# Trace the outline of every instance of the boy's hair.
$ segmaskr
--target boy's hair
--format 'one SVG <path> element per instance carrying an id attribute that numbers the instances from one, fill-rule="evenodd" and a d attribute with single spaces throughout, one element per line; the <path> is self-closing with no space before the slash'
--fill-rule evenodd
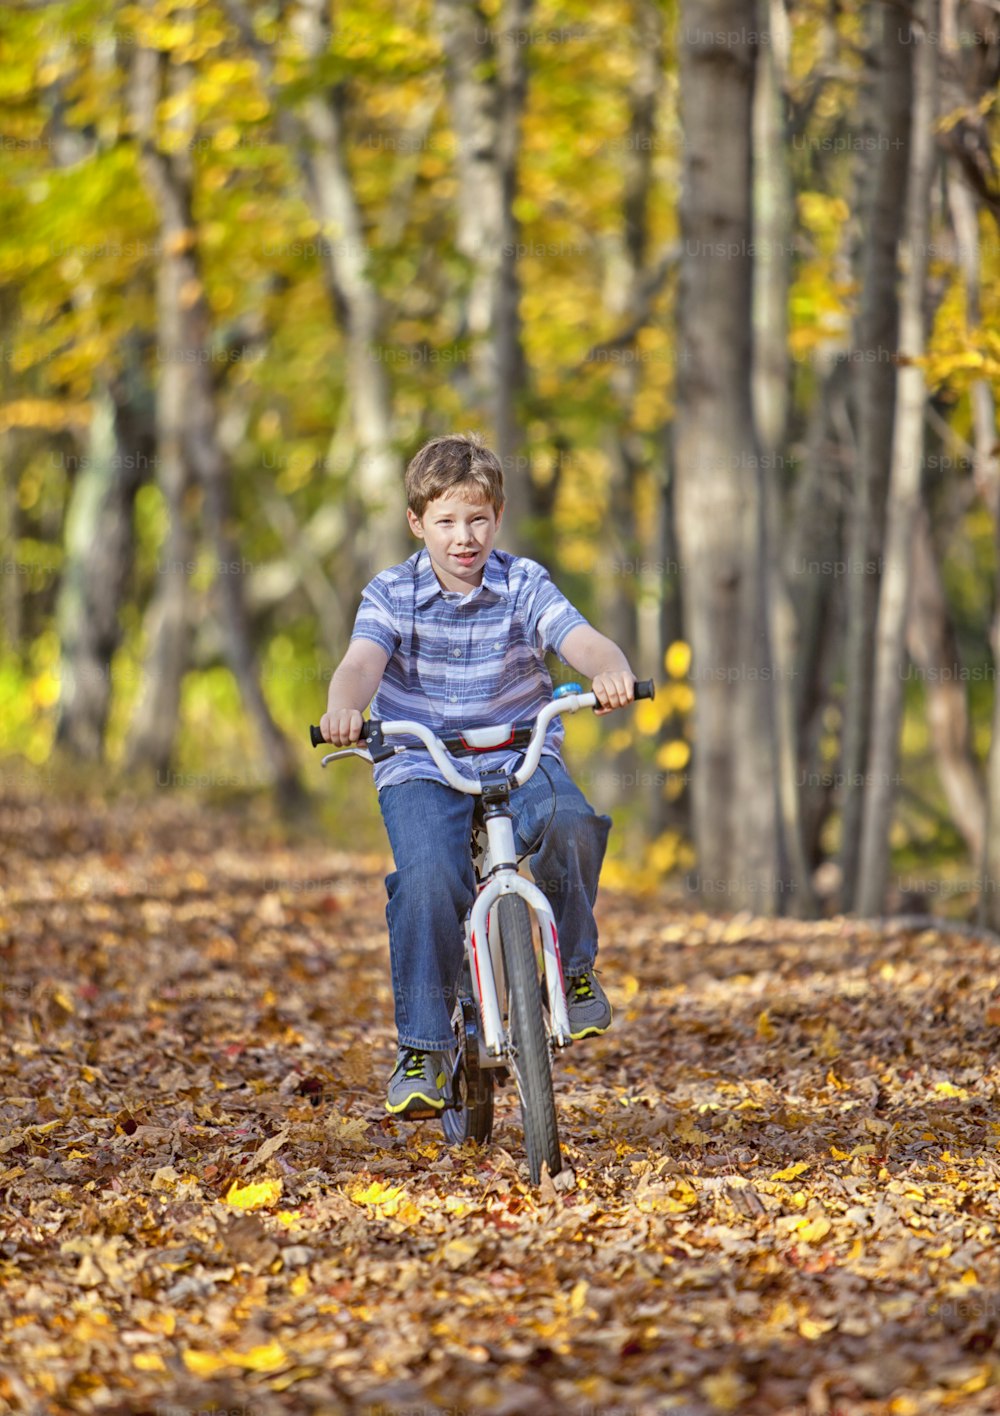
<path id="1" fill-rule="evenodd" d="M 435 438 L 419 450 L 409 463 L 404 477 L 408 506 L 415 516 L 422 518 L 427 505 L 432 500 L 458 488 L 468 487 L 477 490 L 499 515 L 504 503 L 503 470 L 499 459 L 477 434 L 455 434 Z"/>

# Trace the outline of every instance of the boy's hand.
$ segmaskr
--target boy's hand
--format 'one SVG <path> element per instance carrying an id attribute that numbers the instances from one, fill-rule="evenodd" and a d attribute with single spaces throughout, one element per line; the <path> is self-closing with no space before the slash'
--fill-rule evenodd
<path id="1" fill-rule="evenodd" d="M 591 688 L 602 706 L 593 710 L 597 716 L 625 706 L 634 700 L 634 690 L 636 679 L 630 670 L 598 674 L 592 679 Z"/>
<path id="2" fill-rule="evenodd" d="M 340 709 L 324 713 L 320 721 L 320 729 L 324 740 L 336 746 L 348 746 L 358 741 L 363 725 L 363 718 L 360 711 L 353 709 Z"/>

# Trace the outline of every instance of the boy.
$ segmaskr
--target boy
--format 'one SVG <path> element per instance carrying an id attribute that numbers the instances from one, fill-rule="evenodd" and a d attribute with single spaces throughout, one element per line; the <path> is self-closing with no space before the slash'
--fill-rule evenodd
<path id="1" fill-rule="evenodd" d="M 406 472 L 407 520 L 424 547 L 406 561 L 378 574 L 365 589 L 347 653 L 333 676 L 321 729 L 326 742 L 343 747 L 358 740 L 368 702 L 376 719 L 411 718 L 440 733 L 534 717 L 553 694 L 543 655 L 548 649 L 589 679 L 604 713 L 633 701 L 635 677 L 622 650 L 592 628 L 557 589 L 539 563 L 493 549 L 505 502 L 499 459 L 474 436 L 447 436 L 432 440 L 413 458 Z M 385 1107 L 394 1115 L 425 1115 L 444 1109 L 446 1057 L 455 1044 L 450 1019 L 464 950 L 463 920 L 476 892 L 468 848 L 475 798 L 450 788 L 426 751 L 416 749 L 375 765 L 375 784 L 396 867 L 386 879 L 391 968 L 399 1046 Z M 595 814 L 567 773 L 558 751 L 564 733 L 558 716 L 548 727 L 539 770 L 511 795 L 518 854 L 533 850 L 531 872 L 552 905 L 562 952 L 571 1034 L 576 1039 L 605 1032 L 611 1025 L 612 1009 L 593 972 L 598 936 L 592 910 L 611 820 Z M 476 768 L 513 770 L 522 754 L 501 750 L 476 756 Z"/>

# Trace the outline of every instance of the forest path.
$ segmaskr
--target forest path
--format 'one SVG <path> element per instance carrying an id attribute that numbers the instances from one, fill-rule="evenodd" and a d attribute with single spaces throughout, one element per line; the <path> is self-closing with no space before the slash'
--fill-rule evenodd
<path id="1" fill-rule="evenodd" d="M 0 1126 L 0 1411 L 205 1412 L 510 1413 L 893 1413 L 998 1410 L 1000 1306 L 997 1009 L 1000 956 L 989 943 L 942 932 L 708 916 L 670 902 L 602 891 L 600 974 L 617 1012 L 612 1032 L 576 1046 L 557 1063 L 556 1094 L 567 1172 L 531 1188 L 511 1089 L 500 1092 L 493 1145 L 450 1152 L 437 1124 L 396 1124 L 381 1109 L 394 1049 L 381 857 L 284 843 L 249 819 L 164 797 L 154 804 L 0 802 L 0 947 L 3 961 Z"/>

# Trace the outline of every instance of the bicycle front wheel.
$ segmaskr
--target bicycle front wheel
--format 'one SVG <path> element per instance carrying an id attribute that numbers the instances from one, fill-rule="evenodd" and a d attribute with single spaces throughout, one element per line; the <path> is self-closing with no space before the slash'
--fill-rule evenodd
<path id="1" fill-rule="evenodd" d="M 561 1168 L 561 1155 L 552 1085 L 551 1062 L 542 1009 L 542 1000 L 529 910 L 524 900 L 514 895 L 503 895 L 497 904 L 498 925 L 508 993 L 513 1053 L 512 1066 L 520 1100 L 530 1176 L 533 1183 L 540 1182 L 543 1161 L 547 1163 L 550 1175 L 555 1175 Z"/>

